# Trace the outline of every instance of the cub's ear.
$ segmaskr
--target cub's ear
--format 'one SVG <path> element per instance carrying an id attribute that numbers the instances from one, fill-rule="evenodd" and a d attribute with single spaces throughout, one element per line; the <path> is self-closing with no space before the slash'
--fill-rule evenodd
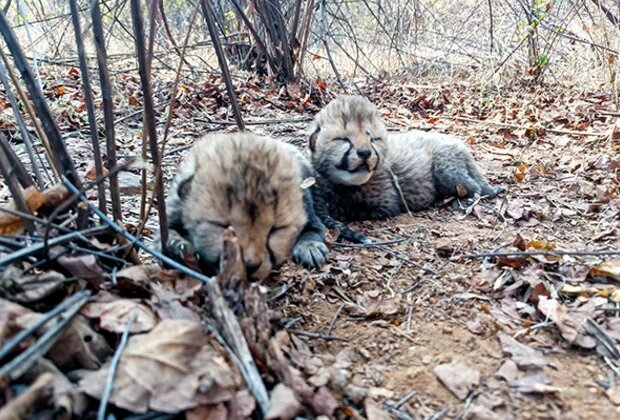
<path id="1" fill-rule="evenodd" d="M 177 188 L 177 193 L 180 199 L 183 200 L 188 196 L 191 191 L 192 183 L 193 179 L 193 175 L 180 182 Z"/>
<path id="2" fill-rule="evenodd" d="M 320 126 L 319 126 L 315 124 L 311 129 L 311 133 L 309 137 L 309 147 L 312 153 L 313 151 L 314 153 L 316 146 L 316 142 L 318 135 L 320 131 Z"/>

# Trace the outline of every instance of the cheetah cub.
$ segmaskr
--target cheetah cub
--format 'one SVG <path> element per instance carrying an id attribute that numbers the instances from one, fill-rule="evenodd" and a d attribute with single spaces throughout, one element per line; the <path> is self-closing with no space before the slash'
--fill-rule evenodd
<path id="1" fill-rule="evenodd" d="M 313 188 L 316 210 L 327 226 L 340 229 L 342 235 L 356 241 L 364 241 L 365 237 L 349 230 L 340 222 L 388 218 L 408 211 L 415 212 L 427 208 L 440 199 L 453 196 L 472 198 L 477 195 L 494 197 L 503 190 L 490 185 L 475 165 L 472 155 L 460 139 L 442 134 L 419 131 L 388 135 L 386 128 L 374 105 L 361 96 L 340 96 L 331 102 L 317 114 L 310 131 L 309 146 L 312 164 L 317 174 L 317 181 Z"/>
<path id="2" fill-rule="evenodd" d="M 222 250 L 222 234 L 227 227 L 233 226 L 242 249 L 248 276 L 255 280 L 262 280 L 292 255 L 294 261 L 308 268 L 316 268 L 323 264 L 328 251 L 324 241 L 325 228 L 314 212 L 311 191 L 302 189 L 301 182 L 312 175 L 312 166 L 294 146 L 248 133 L 231 134 L 209 134 L 197 141 L 184 161 L 179 166 L 167 200 L 168 219 L 170 230 L 167 253 L 173 258 L 183 261 L 186 256 L 195 256 L 201 269 L 209 274 L 216 272 Z"/>

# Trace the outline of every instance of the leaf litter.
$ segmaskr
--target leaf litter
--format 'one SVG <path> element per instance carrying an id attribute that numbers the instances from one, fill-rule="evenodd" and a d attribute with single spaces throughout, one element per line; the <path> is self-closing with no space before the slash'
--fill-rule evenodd
<path id="1" fill-rule="evenodd" d="M 523 128 L 506 128 L 485 122 L 504 122 L 500 109 L 479 106 L 478 87 L 459 83 L 443 84 L 435 92 L 406 82 L 396 85 L 369 81 L 359 84 L 377 104 L 391 127 L 431 129 L 464 136 L 490 179 L 505 186 L 508 192 L 497 200 L 476 202 L 464 217 L 441 207 L 415 215 L 353 226 L 379 239 L 410 238 L 409 242 L 378 249 L 333 248 L 324 270 L 310 274 L 288 263 L 264 288 L 288 285 L 284 294 L 268 304 L 258 289 L 243 291 L 246 312 L 237 314 L 260 371 L 269 388 L 275 417 L 314 415 L 384 418 L 397 414 L 417 418 L 464 413 L 492 417 L 549 416 L 579 412 L 589 417 L 613 412 L 620 399 L 608 372 L 618 369 L 616 360 L 599 357 L 602 340 L 611 339 L 614 346 L 620 337 L 617 259 L 601 255 L 565 255 L 560 252 L 617 249 L 620 211 L 617 159 L 613 159 L 617 129 L 605 140 L 553 134 L 554 129 L 605 132 L 611 120 L 596 114 L 609 100 L 589 109 L 587 92 L 578 103 L 569 100 L 570 88 L 529 93 L 516 87 L 502 92 L 512 123 Z M 96 292 L 41 362 L 33 366 L 27 393 L 9 399 L 7 409 L 24 410 L 16 400 L 22 396 L 53 406 L 68 406 L 60 395 L 49 396 L 49 376 L 33 374 L 50 370 L 74 403 L 68 405 L 76 416 L 97 405 L 113 351 L 130 316 L 137 316 L 118 366 L 111 403 L 115 412 L 186 411 L 187 418 L 247 418 L 258 406 L 213 331 L 202 326 L 209 317 L 202 285 L 175 272 L 152 265 L 120 266 L 99 256 L 63 246 L 54 250 L 64 255 L 53 270 L 32 266 L 33 260 L 12 266 L 14 275 L 2 277 L 2 296 L 28 308 L 4 301 L 0 311 L 0 336 L 5 343 L 74 291 L 86 287 Z M 185 147 L 200 132 L 223 128 L 217 120 L 232 120 L 221 78 L 214 76 L 199 82 L 185 82 L 177 95 L 178 106 L 171 131 L 170 150 Z M 313 114 L 335 93 L 325 81 L 282 90 L 246 79 L 238 97 L 244 114 L 256 120 Z M 86 127 L 85 114 L 72 83 L 63 83 L 48 90 L 51 106 L 65 131 Z M 121 109 L 133 112 L 142 106 L 136 76 L 129 74 L 118 75 Z M 257 125 L 255 130 L 302 146 L 305 123 Z M 124 152 L 139 152 L 139 119 L 127 118 L 121 126 Z M 67 142 L 83 173 L 92 177 L 92 167 L 87 165 L 90 145 L 76 137 Z M 137 196 L 128 195 L 124 204 L 127 226 L 139 226 Z M 3 233 L 20 234 L 22 227 L 13 219 L 0 223 Z M 159 103 L 166 103 L 169 82 L 156 80 Z M 165 178 L 169 178 L 180 153 L 164 157 Z M 91 249 L 109 246 L 111 240 L 103 234 L 84 246 Z M 557 107 L 560 102 L 589 116 L 583 121 Z M 44 331 L 40 331 L 8 357 L 30 348 Z M 49 211 L 36 193 L 33 210 L 42 215 Z M 491 251 L 513 254 L 473 258 L 461 256 Z M 603 333 L 595 336 L 583 324 L 593 321 Z M 526 100 L 539 110 L 535 115 L 518 104 Z M 157 230 L 151 219 L 146 230 Z M 0 248 L 0 258 L 10 251 Z M 414 389 L 413 397 L 400 403 Z"/>

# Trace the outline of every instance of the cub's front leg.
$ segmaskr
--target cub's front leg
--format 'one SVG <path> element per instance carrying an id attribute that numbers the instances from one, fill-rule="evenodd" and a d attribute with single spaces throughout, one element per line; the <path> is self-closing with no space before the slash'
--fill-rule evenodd
<path id="1" fill-rule="evenodd" d="M 316 214 L 311 193 L 309 189 L 305 189 L 303 193 L 304 205 L 307 214 L 308 220 L 298 238 L 292 252 L 292 258 L 294 262 L 308 269 L 314 269 L 318 268 L 324 264 L 329 251 L 325 243 L 325 227 Z"/>

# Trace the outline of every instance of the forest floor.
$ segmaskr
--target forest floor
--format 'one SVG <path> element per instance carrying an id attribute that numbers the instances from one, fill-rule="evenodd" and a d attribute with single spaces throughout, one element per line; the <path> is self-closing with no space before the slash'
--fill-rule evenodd
<path id="1" fill-rule="evenodd" d="M 377 242 L 402 241 L 380 247 L 362 248 L 340 242 L 329 232 L 330 253 L 326 265 L 314 273 L 287 263 L 264 284 L 276 295 L 269 305 L 282 313 L 282 318 L 314 356 L 298 366 L 312 384 L 325 385 L 320 373 L 330 366 L 346 373 L 345 405 L 356 408 L 369 396 L 379 404 L 376 413 L 389 412 L 396 418 L 464 418 L 475 419 L 602 418 L 620 414 L 620 384 L 616 384 L 619 370 L 614 340 L 620 340 L 620 259 L 599 252 L 618 248 L 620 231 L 620 131 L 614 128 L 618 115 L 610 94 L 581 92 L 572 86 L 538 87 L 523 85 L 492 92 L 468 84 L 403 83 L 358 85 L 380 109 L 391 130 L 421 129 L 456 134 L 467 141 L 479 165 L 492 183 L 504 186 L 506 192 L 496 199 L 479 201 L 459 213 L 443 205 L 412 215 L 352 225 Z M 238 90 L 243 113 L 250 130 L 304 147 L 306 129 L 313 114 L 333 95 L 329 87 L 321 81 L 287 89 L 263 88 L 247 80 Z M 183 152 L 196 136 L 207 131 L 233 130 L 231 113 L 218 98 L 225 96 L 219 82 L 183 86 L 179 95 L 181 107 L 173 119 L 163 169 L 168 182 Z M 123 84 L 128 100 L 117 136 L 122 157 L 139 155 L 140 114 L 139 97 L 132 106 L 135 79 Z M 138 224 L 140 202 L 137 175 L 124 180 L 123 207 L 127 225 Z M 87 172 L 89 148 L 85 134 L 66 139 L 81 172 Z M 592 252 L 596 255 L 523 255 L 524 251 L 543 253 L 553 251 Z M 167 87 L 161 86 L 156 103 L 165 104 Z M 155 233 L 157 216 L 151 215 L 147 226 Z M 514 251 L 513 256 L 470 255 Z M 64 121 L 66 131 L 80 128 Z M 588 322 L 600 326 L 594 336 Z M 51 101 L 56 111 L 67 105 Z M 160 116 L 158 128 L 163 128 L 165 118 Z"/>

